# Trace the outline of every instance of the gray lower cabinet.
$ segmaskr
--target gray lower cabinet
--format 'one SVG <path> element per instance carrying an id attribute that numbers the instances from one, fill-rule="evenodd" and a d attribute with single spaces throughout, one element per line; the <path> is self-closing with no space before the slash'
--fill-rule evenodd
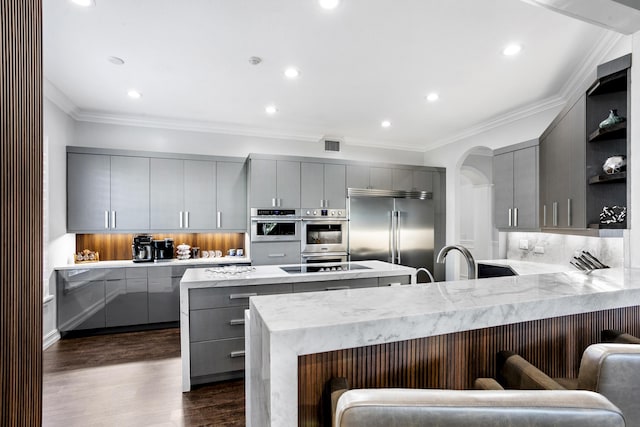
<path id="1" fill-rule="evenodd" d="M 265 265 L 288 264 L 299 264 L 301 259 L 301 245 L 300 241 L 294 241 L 288 242 L 255 242 L 251 244 L 251 259 L 253 265 Z"/>
<path id="2" fill-rule="evenodd" d="M 336 281 L 327 281 L 311 282 L 295 283 L 293 290 L 294 293 L 305 292 L 330 291 L 335 290 L 342 290 L 359 288 L 374 287 L 378 287 L 378 278 L 372 277 L 374 278 L 367 278 Z"/>
<path id="3" fill-rule="evenodd" d="M 156 267 L 148 269 L 148 311 L 149 323 L 175 322 L 179 321 L 180 289 L 180 280 L 186 268 L 184 267 Z"/>
<path id="4" fill-rule="evenodd" d="M 143 270 L 145 277 L 110 280 L 105 281 L 105 327 L 113 327 L 148 324 L 147 287 L 146 269 L 136 269 Z"/>
<path id="5" fill-rule="evenodd" d="M 411 276 L 392 276 L 388 277 L 381 277 L 377 278 L 379 287 L 392 286 L 400 284 L 401 285 L 406 285 L 411 283 Z"/>

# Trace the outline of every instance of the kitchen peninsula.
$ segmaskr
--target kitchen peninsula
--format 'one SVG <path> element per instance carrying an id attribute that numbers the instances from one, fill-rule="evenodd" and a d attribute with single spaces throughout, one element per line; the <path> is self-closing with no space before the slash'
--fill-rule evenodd
<path id="1" fill-rule="evenodd" d="M 324 294 L 349 292 L 358 288 L 373 288 L 416 283 L 416 269 L 378 261 L 360 261 L 362 262 L 256 266 L 251 267 L 195 268 L 186 271 L 180 283 L 180 309 L 182 372 L 183 391 L 190 391 L 192 385 L 241 377 L 245 367 L 245 340 L 244 336 L 245 310 L 249 308 L 249 298 L 260 295 L 302 293 Z M 312 315 L 313 310 L 307 314 Z"/>
<path id="2" fill-rule="evenodd" d="M 246 385 L 247 425 L 256 426 L 322 425 L 318 419 L 323 384 L 332 376 L 345 376 L 354 387 L 385 387 L 470 388 L 475 377 L 495 375 L 495 353 L 503 348 L 520 352 L 550 375 L 575 377 L 582 352 L 586 346 L 598 340 L 600 329 L 612 328 L 638 331 L 640 327 L 640 270 L 602 269 L 587 275 L 581 272 L 569 272 L 421 284 L 409 286 L 298 295 L 264 296 L 252 298 L 247 316 L 247 366 Z"/>

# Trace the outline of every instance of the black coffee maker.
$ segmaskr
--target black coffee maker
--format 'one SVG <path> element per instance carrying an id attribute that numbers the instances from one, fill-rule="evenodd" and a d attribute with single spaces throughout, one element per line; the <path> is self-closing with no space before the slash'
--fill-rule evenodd
<path id="1" fill-rule="evenodd" d="M 174 258 L 174 248 L 173 239 L 166 238 L 161 240 L 153 240 L 153 253 L 154 261 L 159 261 L 170 260 Z"/>
<path id="2" fill-rule="evenodd" d="M 152 235 L 138 235 L 133 238 L 132 251 L 133 262 L 153 262 L 154 258 L 153 256 L 152 239 Z"/>

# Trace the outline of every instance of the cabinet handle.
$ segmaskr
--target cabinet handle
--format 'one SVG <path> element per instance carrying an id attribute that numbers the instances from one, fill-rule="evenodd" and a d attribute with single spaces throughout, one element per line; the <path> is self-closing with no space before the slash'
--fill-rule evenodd
<path id="1" fill-rule="evenodd" d="M 570 228 L 572 225 L 572 205 L 570 197 L 568 200 L 567 198 L 567 223 Z"/>
<path id="2" fill-rule="evenodd" d="M 277 207 L 276 198 L 272 198 L 272 207 Z"/>
<path id="3" fill-rule="evenodd" d="M 221 228 L 221 211 L 217 211 L 217 228 Z"/>
<path id="4" fill-rule="evenodd" d="M 230 294 L 229 297 L 230 300 L 241 299 L 247 299 L 251 297 L 259 295 L 256 293 L 241 293 L 239 294 Z"/>
<path id="5" fill-rule="evenodd" d="M 277 207 L 281 207 L 282 205 L 282 200 L 283 199 L 279 198 L 277 200 Z"/>
<path id="6" fill-rule="evenodd" d="M 109 228 L 109 213 L 106 209 L 104 212 L 104 228 L 107 229 Z"/>
<path id="7" fill-rule="evenodd" d="M 329 207 L 329 203 L 327 199 L 325 199 L 324 202 L 324 207 L 327 208 Z"/>
<path id="8" fill-rule="evenodd" d="M 518 208 L 514 208 L 513 214 L 514 220 L 514 227 L 518 228 Z"/>
<path id="9" fill-rule="evenodd" d="M 553 226 L 558 226 L 558 202 L 553 202 L 552 222 Z"/>
<path id="10" fill-rule="evenodd" d="M 320 201 L 320 207 L 323 208 L 324 206 L 324 201 L 322 198 Z"/>
<path id="11" fill-rule="evenodd" d="M 547 214 L 547 209 L 546 205 L 547 204 L 543 205 L 543 226 L 546 226 L 547 224 L 546 218 Z"/>
<path id="12" fill-rule="evenodd" d="M 189 211 L 185 211 L 184 215 L 185 219 L 185 228 L 189 228 Z"/>
<path id="13" fill-rule="evenodd" d="M 268 257 L 272 258 L 279 257 L 284 257 L 287 255 L 284 253 L 277 253 L 273 254 L 268 254 Z"/>
<path id="14" fill-rule="evenodd" d="M 245 320 L 243 319 L 231 319 L 229 323 L 229 324 L 233 326 L 238 325 L 243 325 L 245 324 Z"/>
<path id="15" fill-rule="evenodd" d="M 230 353 L 230 357 L 232 358 L 245 357 L 245 350 L 240 350 L 242 351 L 233 351 Z"/>
<path id="16" fill-rule="evenodd" d="M 512 210 L 510 207 L 508 210 L 508 226 L 511 227 L 512 227 Z"/>
<path id="17" fill-rule="evenodd" d="M 346 290 L 351 288 L 348 286 L 335 286 L 333 287 L 329 287 L 325 288 L 326 291 L 341 290 Z"/>
<path id="18" fill-rule="evenodd" d="M 111 224 L 112 229 L 115 229 L 117 227 L 116 224 L 116 212 L 114 209 L 111 214 L 112 219 Z"/>

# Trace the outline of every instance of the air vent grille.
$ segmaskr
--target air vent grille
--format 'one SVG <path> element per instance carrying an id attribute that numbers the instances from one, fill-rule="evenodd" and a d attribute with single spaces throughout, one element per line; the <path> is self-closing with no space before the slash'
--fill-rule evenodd
<path id="1" fill-rule="evenodd" d="M 336 152 L 340 151 L 340 141 L 334 140 L 324 140 L 325 146 L 325 151 L 329 151 Z"/>

